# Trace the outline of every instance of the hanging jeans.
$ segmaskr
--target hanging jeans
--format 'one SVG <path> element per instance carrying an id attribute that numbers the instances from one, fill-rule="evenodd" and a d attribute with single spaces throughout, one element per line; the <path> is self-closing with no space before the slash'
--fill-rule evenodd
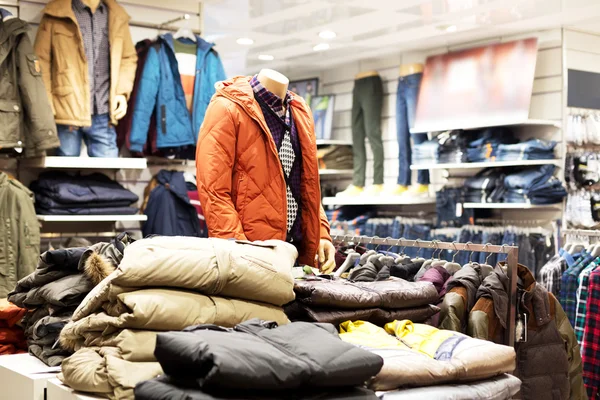
<path id="1" fill-rule="evenodd" d="M 352 121 L 353 147 L 353 160 L 354 164 L 353 185 L 360 187 L 365 187 L 366 164 L 367 160 L 365 142 L 365 138 L 368 138 L 373 154 L 373 184 L 383 184 L 384 155 L 382 139 L 381 124 L 381 117 L 383 101 L 383 87 L 381 78 L 377 75 L 355 80 L 353 92 Z"/>
<path id="2" fill-rule="evenodd" d="M 399 167 L 398 184 L 406 186 L 411 185 L 411 171 L 410 169 L 412 152 L 411 147 L 411 135 L 415 145 L 423 143 L 427 140 L 427 133 L 410 134 L 410 129 L 413 125 L 416 112 L 418 93 L 422 77 L 422 73 L 418 73 L 405 76 L 399 78 L 398 83 L 396 109 L 397 135 L 399 150 Z M 419 170 L 417 180 L 418 184 L 429 184 L 429 170 Z"/>

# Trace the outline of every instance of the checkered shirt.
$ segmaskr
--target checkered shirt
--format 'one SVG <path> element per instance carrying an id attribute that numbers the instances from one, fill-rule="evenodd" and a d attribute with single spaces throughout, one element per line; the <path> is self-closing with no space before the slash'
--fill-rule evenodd
<path id="1" fill-rule="evenodd" d="M 96 11 L 92 14 L 91 9 L 80 0 L 72 0 L 72 8 L 79 26 L 83 41 L 85 54 L 87 60 L 90 91 L 90 109 L 93 115 L 105 114 L 109 112 L 110 72 L 110 52 L 108 30 L 108 7 L 101 1 Z"/>
<path id="2" fill-rule="evenodd" d="M 541 268 L 539 273 L 541 282 L 544 287 L 550 292 L 558 297 L 561 287 L 561 278 L 563 274 L 567 269 L 567 262 L 563 257 L 559 255 L 555 255 Z"/>
<path id="3" fill-rule="evenodd" d="M 292 92 L 288 92 L 284 100 L 266 89 L 255 76 L 251 79 L 250 84 L 256 94 L 290 129 L 285 129 L 282 123 L 274 116 L 261 102 L 260 105 L 268 127 L 277 148 L 283 171 L 286 176 L 287 208 L 287 221 L 288 241 L 298 243 L 302 240 L 301 223 L 301 199 L 302 157 L 298 134 L 293 118 L 291 103 L 293 99 Z M 283 106 L 284 102 L 286 106 L 285 111 Z"/>
<path id="4" fill-rule="evenodd" d="M 596 269 L 589 277 L 589 283 L 587 303 L 587 314 L 585 318 L 585 328 L 582 352 L 583 368 L 583 377 L 585 385 L 587 389 L 589 399 L 600 399 L 600 269 Z"/>
<path id="5" fill-rule="evenodd" d="M 577 290 L 579 286 L 577 281 L 580 274 L 591 262 L 595 258 L 588 254 L 587 254 L 582 256 L 574 266 L 569 268 L 563 275 L 562 278 L 560 294 L 560 302 L 572 326 L 575 326 L 575 321 L 577 305 Z"/>
<path id="6" fill-rule="evenodd" d="M 577 340 L 581 348 L 583 348 L 584 333 L 588 294 L 589 284 L 589 278 L 592 273 L 600 263 L 600 259 L 596 259 L 588 266 L 583 270 L 579 276 L 579 286 L 577 292 L 577 302 L 576 315 L 574 329 Z"/>

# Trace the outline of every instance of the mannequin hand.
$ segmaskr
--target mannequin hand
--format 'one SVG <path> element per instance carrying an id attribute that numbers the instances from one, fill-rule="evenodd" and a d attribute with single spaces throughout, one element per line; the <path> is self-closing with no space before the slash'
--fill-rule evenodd
<path id="1" fill-rule="evenodd" d="M 315 258 L 318 262 L 319 267 L 323 274 L 327 274 L 331 273 L 335 267 L 335 254 L 336 250 L 332 243 L 328 240 L 321 239 L 319 244 L 318 253 Z"/>
<path id="2" fill-rule="evenodd" d="M 118 120 L 122 119 L 125 115 L 127 111 L 127 101 L 125 96 L 121 95 L 116 95 L 115 98 L 115 107 L 113 111 L 113 114 L 117 120 Z"/>

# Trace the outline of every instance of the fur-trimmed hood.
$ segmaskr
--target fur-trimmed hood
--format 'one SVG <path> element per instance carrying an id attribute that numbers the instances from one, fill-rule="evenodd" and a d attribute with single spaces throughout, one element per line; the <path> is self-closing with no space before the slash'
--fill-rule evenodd
<path id="1" fill-rule="evenodd" d="M 91 246 L 84 252 L 79 262 L 79 268 L 91 281 L 95 285 L 99 284 L 102 280 L 115 271 L 122 259 L 125 248 L 127 246 L 135 241 L 126 231 L 120 234 L 109 243 L 105 242 L 98 243 Z"/>

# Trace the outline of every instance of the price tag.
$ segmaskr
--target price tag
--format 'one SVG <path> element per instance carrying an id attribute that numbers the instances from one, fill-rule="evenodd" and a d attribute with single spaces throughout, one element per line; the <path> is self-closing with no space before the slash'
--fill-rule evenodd
<path id="1" fill-rule="evenodd" d="M 456 206 L 456 217 L 461 217 L 463 214 L 463 207 L 462 203 L 457 203 Z"/>

